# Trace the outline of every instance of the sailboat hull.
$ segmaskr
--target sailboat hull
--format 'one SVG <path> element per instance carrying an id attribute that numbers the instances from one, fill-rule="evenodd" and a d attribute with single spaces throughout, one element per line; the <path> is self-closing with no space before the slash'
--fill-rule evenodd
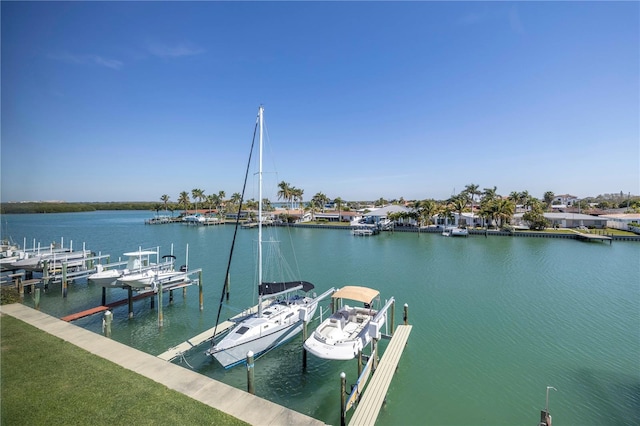
<path id="1" fill-rule="evenodd" d="M 303 323 L 303 318 L 312 318 L 317 308 L 317 303 L 307 303 L 312 299 L 304 298 L 301 304 L 286 304 L 275 302 L 264 309 L 266 316 L 259 317 L 255 314 L 244 320 L 226 335 L 220 342 L 206 353 L 212 356 L 224 367 L 228 368 L 246 362 L 247 353 L 251 351 L 257 357 L 289 341 L 302 331 Z"/>

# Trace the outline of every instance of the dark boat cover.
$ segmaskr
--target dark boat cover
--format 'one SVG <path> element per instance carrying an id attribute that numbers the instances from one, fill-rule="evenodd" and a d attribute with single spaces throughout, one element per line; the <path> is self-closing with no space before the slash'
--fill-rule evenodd
<path id="1" fill-rule="evenodd" d="M 268 295 L 278 293 L 302 285 L 302 291 L 309 292 L 316 287 L 311 283 L 306 281 L 290 281 L 288 282 L 277 282 L 269 283 L 263 282 L 259 287 L 259 293 L 262 295 Z"/>

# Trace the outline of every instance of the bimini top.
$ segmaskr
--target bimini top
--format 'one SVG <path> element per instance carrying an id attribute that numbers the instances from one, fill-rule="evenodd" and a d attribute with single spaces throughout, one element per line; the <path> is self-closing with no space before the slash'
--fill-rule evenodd
<path id="1" fill-rule="evenodd" d="M 333 293 L 332 298 L 344 298 L 352 300 L 359 301 L 364 303 L 368 303 L 372 302 L 375 298 L 379 296 L 379 291 L 370 288 L 358 286 L 345 286 Z"/>
<path id="2" fill-rule="evenodd" d="M 158 253 L 154 251 L 149 251 L 139 250 L 141 251 L 123 253 L 125 254 L 124 255 L 129 257 L 140 256 L 148 256 L 155 255 Z"/>
<path id="3" fill-rule="evenodd" d="M 267 295 L 279 293 L 302 285 L 302 291 L 309 292 L 316 287 L 311 283 L 306 281 L 291 281 L 289 282 L 263 282 L 259 287 L 259 294 L 263 295 Z"/>

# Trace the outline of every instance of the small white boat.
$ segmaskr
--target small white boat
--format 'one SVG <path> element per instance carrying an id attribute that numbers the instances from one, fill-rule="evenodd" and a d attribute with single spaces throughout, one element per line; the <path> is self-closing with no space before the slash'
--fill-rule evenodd
<path id="1" fill-rule="evenodd" d="M 137 251 L 122 254 L 127 257 L 127 263 L 125 267 L 121 269 L 116 268 L 110 269 L 106 269 L 104 265 L 96 265 L 96 273 L 87 276 L 88 280 L 97 285 L 104 287 L 116 286 L 119 279 L 131 274 L 135 274 L 155 268 L 157 265 L 151 261 L 153 256 L 158 257 L 158 251 L 146 250 L 141 249 Z"/>
<path id="2" fill-rule="evenodd" d="M 355 236 L 369 236 L 376 235 L 379 231 L 376 227 L 372 226 L 360 226 L 352 230 L 352 234 Z"/>
<path id="3" fill-rule="evenodd" d="M 182 221 L 188 224 L 201 224 L 206 222 L 206 221 L 205 217 L 200 214 L 194 214 L 192 215 L 188 215 L 184 217 L 183 217 Z"/>
<path id="4" fill-rule="evenodd" d="M 338 308 L 336 312 L 322 322 L 308 339 L 304 343 L 304 347 L 307 351 L 320 358 L 334 360 L 349 360 L 355 358 L 362 349 L 370 342 L 372 337 L 378 334 L 385 322 L 385 315 L 377 316 L 379 310 L 373 309 L 374 302 L 379 307 L 380 296 L 378 290 L 359 286 L 346 286 L 333 293 L 334 303 L 339 304 L 345 299 L 363 303 L 363 307 L 355 307 L 345 304 Z"/>
<path id="5" fill-rule="evenodd" d="M 469 235 L 468 230 L 467 228 L 463 228 L 455 226 L 447 226 L 442 233 L 443 236 L 460 237 L 465 237 Z"/>
<path id="6" fill-rule="evenodd" d="M 155 292 L 158 284 L 168 284 L 188 280 L 188 274 L 185 268 L 181 268 L 178 272 L 174 268 L 175 256 L 171 255 L 167 255 L 163 256 L 164 262 L 155 264 L 145 263 L 142 260 L 144 256 L 158 255 L 158 252 L 152 251 L 138 251 L 140 252 L 124 253 L 129 256 L 136 256 L 138 260 L 134 260 L 135 264 L 134 268 L 128 268 L 126 272 L 116 279 L 115 285 L 120 286 L 129 286 L 136 289 L 152 288 Z"/>

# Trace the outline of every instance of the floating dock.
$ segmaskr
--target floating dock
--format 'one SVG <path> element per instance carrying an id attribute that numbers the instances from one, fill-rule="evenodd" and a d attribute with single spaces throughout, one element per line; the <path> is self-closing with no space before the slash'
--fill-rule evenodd
<path id="1" fill-rule="evenodd" d="M 392 379 L 395 373 L 401 356 L 408 340 L 412 327 L 411 325 L 399 325 L 393 335 L 362 397 L 348 425 L 374 425 L 380 410 L 386 398 L 386 395 Z"/>

